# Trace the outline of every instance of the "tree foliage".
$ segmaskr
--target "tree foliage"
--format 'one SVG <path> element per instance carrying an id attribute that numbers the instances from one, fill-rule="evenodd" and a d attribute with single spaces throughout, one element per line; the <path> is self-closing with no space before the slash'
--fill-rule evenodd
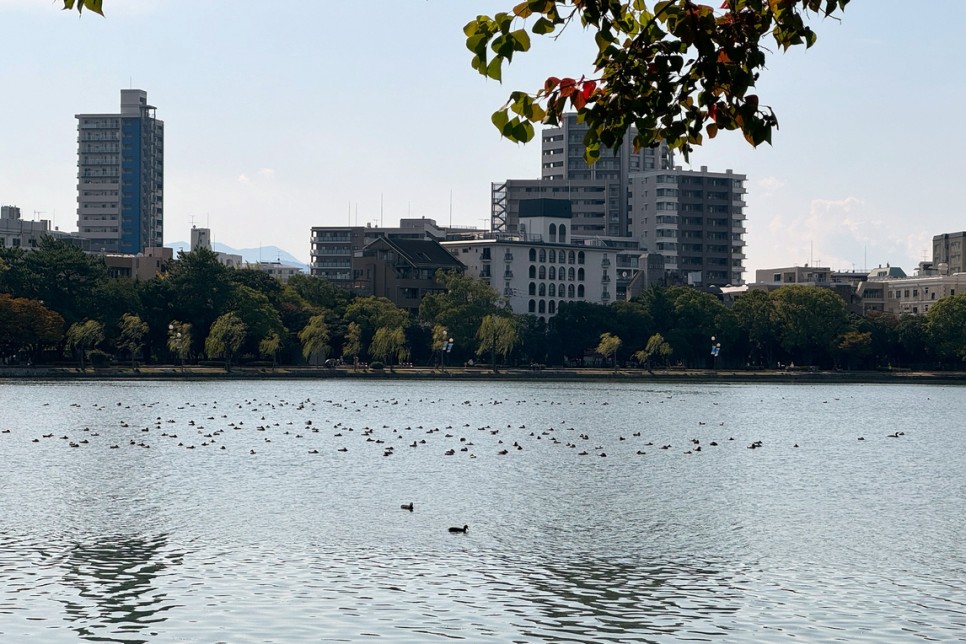
<path id="1" fill-rule="evenodd" d="M 136 367 L 136 363 L 137 357 L 143 345 L 145 337 L 149 330 L 148 326 L 138 315 L 126 313 L 122 316 L 120 326 L 121 333 L 118 341 L 117 346 L 130 352 L 132 368 Z"/>
<path id="2" fill-rule="evenodd" d="M 88 319 L 81 322 L 77 322 L 71 325 L 67 332 L 65 348 L 69 351 L 76 351 L 80 364 L 81 369 L 85 369 L 85 360 L 89 351 L 98 346 L 104 339 L 104 325 L 95 320 Z"/>
<path id="3" fill-rule="evenodd" d="M 617 148 L 632 124 L 636 129 L 634 148 L 652 147 L 662 141 L 685 155 L 721 130 L 739 130 L 753 146 L 770 141 L 778 122 L 773 110 L 754 92 L 771 43 L 781 51 L 800 45 L 811 48 L 817 37 L 806 21 L 813 16 L 828 17 L 843 11 L 849 0 L 728 0 L 714 5 L 687 0 L 636 1 L 616 0 L 526 0 L 492 17 L 482 14 L 463 28 L 473 68 L 490 79 L 501 81 L 504 66 L 531 47 L 530 35 L 555 37 L 574 22 L 593 32 L 597 48 L 594 78 L 549 77 L 535 92 L 512 91 L 506 104 L 493 114 L 492 121 L 505 138 L 525 143 L 534 137 L 533 124 L 558 125 L 565 111 L 574 111 L 590 127 L 585 140 L 588 163 L 600 157 L 600 147 Z"/>
<path id="4" fill-rule="evenodd" d="M 597 346 L 596 351 L 606 359 L 612 357 L 615 373 L 617 369 L 617 353 L 622 345 L 622 341 L 620 337 L 607 332 L 600 335 L 600 340 Z"/>
<path id="5" fill-rule="evenodd" d="M 312 317 L 307 325 L 299 332 L 298 337 L 302 345 L 302 353 L 304 358 L 308 360 L 315 357 L 317 367 L 325 359 L 326 355 L 331 349 L 329 345 L 330 334 L 325 315 L 321 314 Z"/>
<path id="6" fill-rule="evenodd" d="M 477 355 L 489 354 L 491 369 L 496 367 L 496 354 L 501 355 L 505 364 L 509 355 L 519 341 L 519 325 L 515 317 L 508 315 L 501 315 L 487 314 L 482 320 L 476 336 L 479 341 Z"/>
<path id="7" fill-rule="evenodd" d="M 246 325 L 235 312 L 229 312 L 218 317 L 212 325 L 208 336 L 205 341 L 205 353 L 210 358 L 225 358 L 225 371 L 230 371 L 232 360 L 244 343 L 248 332 Z"/>

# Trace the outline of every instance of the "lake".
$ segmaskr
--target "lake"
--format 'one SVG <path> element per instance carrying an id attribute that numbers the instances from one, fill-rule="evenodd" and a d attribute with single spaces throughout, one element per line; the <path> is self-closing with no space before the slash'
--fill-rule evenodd
<path id="1" fill-rule="evenodd" d="M 435 641 L 532 642 L 951 641 L 966 635 L 966 442 L 963 433 L 966 387 L 929 385 L 706 385 L 587 382 L 265 381 L 59 382 L 0 383 L 0 642 L 201 642 Z"/>

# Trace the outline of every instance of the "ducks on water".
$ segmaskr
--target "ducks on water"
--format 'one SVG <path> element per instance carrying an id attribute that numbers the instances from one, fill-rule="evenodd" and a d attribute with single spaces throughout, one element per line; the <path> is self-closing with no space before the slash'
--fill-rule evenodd
<path id="1" fill-rule="evenodd" d="M 468 525 L 464 525 L 463 527 L 450 527 L 449 530 L 450 533 L 466 533 L 468 529 Z"/>
<path id="2" fill-rule="evenodd" d="M 414 506 L 413 502 L 411 502 L 407 504 L 403 504 L 400 506 L 402 510 L 407 510 L 411 512 L 414 510 Z"/>

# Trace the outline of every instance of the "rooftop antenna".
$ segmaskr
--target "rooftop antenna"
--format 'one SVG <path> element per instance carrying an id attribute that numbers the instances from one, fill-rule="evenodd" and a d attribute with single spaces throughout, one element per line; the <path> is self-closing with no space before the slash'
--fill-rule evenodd
<path id="1" fill-rule="evenodd" d="M 450 192 L 449 207 L 449 227 L 452 228 L 453 222 L 452 223 L 453 211 L 453 192 L 451 188 Z"/>
<path id="2" fill-rule="evenodd" d="M 384 201 L 384 197 L 383 193 L 381 193 L 380 198 L 380 216 L 379 220 L 380 224 L 380 227 L 383 227 L 383 213 Z"/>

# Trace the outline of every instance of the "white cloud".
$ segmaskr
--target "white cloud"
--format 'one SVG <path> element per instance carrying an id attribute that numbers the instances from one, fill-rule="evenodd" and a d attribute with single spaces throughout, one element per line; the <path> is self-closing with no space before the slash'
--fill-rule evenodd
<path id="1" fill-rule="evenodd" d="M 274 178 L 274 170 L 270 168 L 261 168 L 257 172 L 258 176 L 268 179 Z"/>
<path id="2" fill-rule="evenodd" d="M 763 178 L 756 182 L 756 195 L 763 197 L 767 197 L 773 195 L 786 185 L 786 182 L 776 177 L 769 176 Z"/>
<path id="3" fill-rule="evenodd" d="M 252 181 L 251 180 L 247 175 L 243 173 L 238 176 L 237 181 L 239 183 L 244 184 L 248 184 Z"/>

